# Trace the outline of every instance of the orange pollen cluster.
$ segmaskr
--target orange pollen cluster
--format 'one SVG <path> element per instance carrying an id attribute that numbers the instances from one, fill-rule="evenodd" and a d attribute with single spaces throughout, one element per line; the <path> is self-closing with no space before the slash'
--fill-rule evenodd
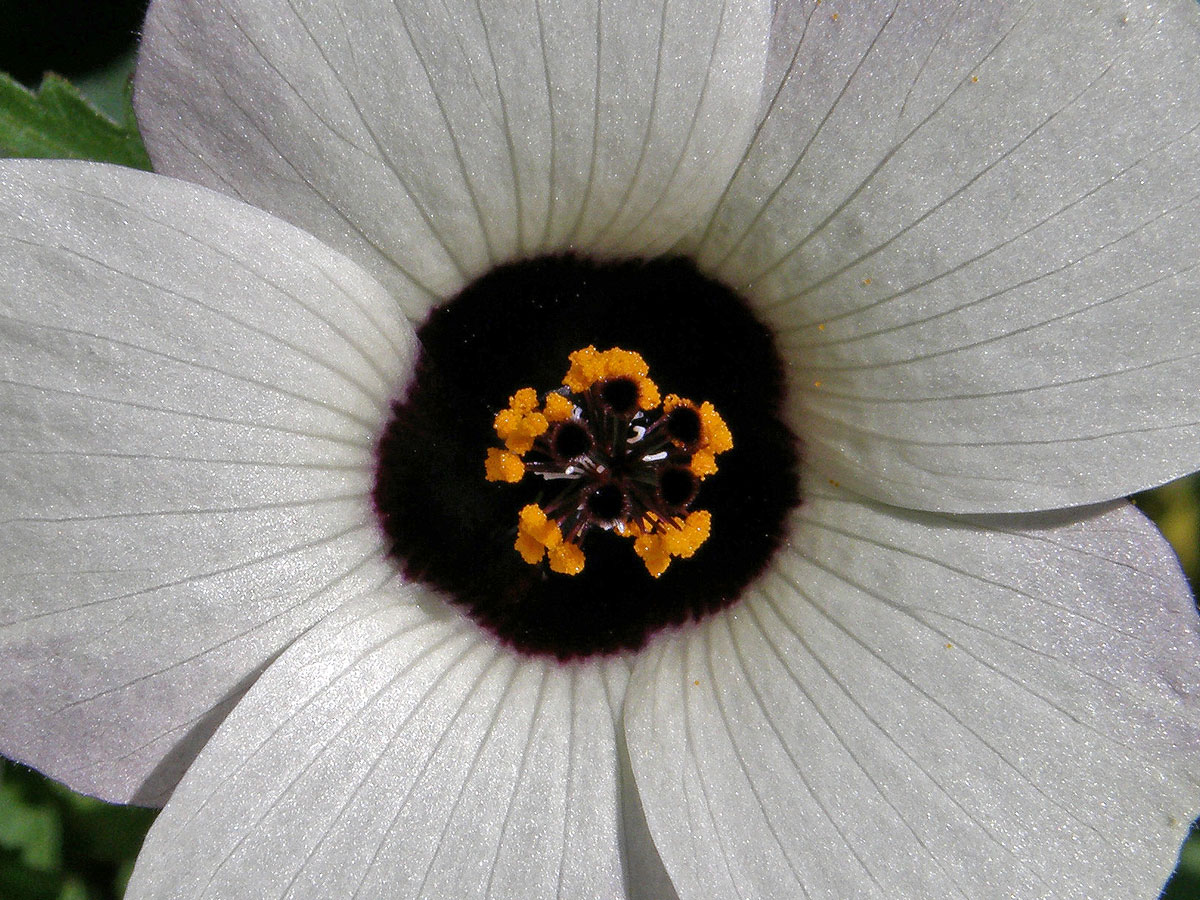
<path id="1" fill-rule="evenodd" d="M 547 562 L 551 572 L 573 576 L 584 569 L 583 540 L 592 532 L 607 532 L 632 540 L 634 550 L 654 578 L 661 576 L 674 558 L 691 558 L 711 534 L 711 513 L 690 508 L 703 480 L 717 472 L 717 456 L 733 448 L 732 433 L 710 402 L 698 404 L 672 393 L 663 400 L 640 354 L 618 348 L 600 351 L 591 346 L 569 354 L 570 366 L 561 387 L 540 398 L 531 387 L 520 388 L 496 416 L 492 425 L 503 446 L 488 448 L 485 464 L 486 480 L 516 484 L 530 474 L 543 479 L 545 490 L 520 510 L 514 549 L 532 566 Z"/>

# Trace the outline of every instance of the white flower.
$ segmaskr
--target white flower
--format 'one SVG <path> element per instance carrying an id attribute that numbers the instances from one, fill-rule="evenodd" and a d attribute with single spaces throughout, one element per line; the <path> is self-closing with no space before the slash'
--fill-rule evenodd
<path id="1" fill-rule="evenodd" d="M 1197 614 L 1174 559 L 1156 531 L 1120 497 L 1200 466 L 1198 262 L 1200 12 L 1192 1 L 785 2 L 686 0 L 398 0 L 155 0 L 146 28 L 137 86 L 140 117 L 157 167 L 240 199 L 163 177 L 79 162 L 0 165 L 0 543 L 0 751 L 114 801 L 166 802 L 129 887 L 129 897 L 778 898 L 1151 898 L 1169 872 L 1200 795 Z M 789 369 L 788 420 L 804 443 L 805 501 L 792 513 L 786 544 L 738 604 L 628 655 L 564 664 L 514 655 L 388 561 L 370 504 L 375 446 L 389 407 L 412 380 L 413 321 L 493 264 L 567 247 L 601 256 L 682 252 L 747 296 L 776 333 Z"/>

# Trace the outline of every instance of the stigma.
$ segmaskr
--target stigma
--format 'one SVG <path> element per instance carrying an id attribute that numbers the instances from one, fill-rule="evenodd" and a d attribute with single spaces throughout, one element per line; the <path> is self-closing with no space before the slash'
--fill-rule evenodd
<path id="1" fill-rule="evenodd" d="M 509 398 L 509 406 L 495 414 L 493 429 L 502 445 L 488 448 L 484 466 L 487 481 L 517 483 L 530 476 L 545 482 L 536 502 L 525 505 L 519 512 L 514 549 L 528 565 L 547 565 L 552 573 L 574 576 L 583 570 L 586 560 L 583 543 L 593 534 L 607 533 L 631 540 L 632 549 L 655 579 L 663 574 L 675 558 L 691 558 L 711 534 L 712 518 L 709 511 L 691 508 L 703 480 L 717 473 L 717 456 L 733 448 L 732 433 L 711 403 L 698 403 L 671 393 L 662 397 L 641 354 L 616 347 L 602 351 L 590 346 L 569 354 L 569 367 L 559 387 L 541 395 L 532 387 L 522 387 Z"/>

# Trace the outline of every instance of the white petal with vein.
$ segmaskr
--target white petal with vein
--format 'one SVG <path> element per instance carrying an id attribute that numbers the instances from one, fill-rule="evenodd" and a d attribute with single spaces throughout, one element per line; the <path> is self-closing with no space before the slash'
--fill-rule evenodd
<path id="1" fill-rule="evenodd" d="M 795 516 L 791 545 L 743 604 L 674 639 L 661 641 L 635 668 L 625 715 L 634 770 L 653 836 L 683 900 L 738 898 L 1024 898 L 1146 900 L 1165 882 L 1200 800 L 1200 652 L 1195 605 L 1162 537 L 1128 504 L 1071 516 L 1060 514 L 981 520 L 977 523 L 895 511 L 810 485 L 810 497 Z"/>
<path id="2" fill-rule="evenodd" d="M 827 3 L 780 3 L 770 69 L 782 87 L 746 164 L 737 174 L 699 253 L 706 265 L 749 293 L 780 334 L 794 392 L 793 421 L 813 463 L 847 485 L 889 503 L 949 511 L 1021 511 L 1097 502 L 1166 481 L 1200 466 L 1200 393 L 1194 389 L 1200 331 L 1200 103 L 1200 7 L 1191 0 L 1144 3 L 1119 0 Z"/>
<path id="3" fill-rule="evenodd" d="M 494 263 L 532 252 L 576 247 L 620 253 L 660 252 L 710 211 L 745 146 L 754 124 L 766 54 L 769 12 L 766 0 L 565 0 L 496 4 L 461 0 L 427 3 L 369 0 L 332 6 L 324 0 L 227 0 L 211 4 L 156 0 L 145 27 L 136 92 L 139 116 L 156 169 L 225 190 L 301 225 L 361 262 L 386 284 L 418 283 L 428 295 L 408 311 L 415 317 Z"/>
<path id="4" fill-rule="evenodd" d="M 230 705 L 272 656 L 326 611 L 387 576 L 369 506 L 374 441 L 391 395 L 407 378 L 415 341 L 393 298 L 357 266 L 291 226 L 221 195 L 173 180 L 97 164 L 6 162 L 0 168 L 0 403 L 6 418 L 0 441 L 0 710 L 0 749 L 86 792 L 118 800 L 159 801 Z"/>
<path id="5" fill-rule="evenodd" d="M 306 634 L 263 674 L 204 750 L 152 828 L 129 887 L 128 898 L 397 898 L 615 898 L 623 895 L 620 860 L 619 793 L 614 716 L 604 681 L 616 677 L 616 697 L 624 690 L 625 675 L 600 665 L 570 666 L 522 659 L 484 639 L 475 627 L 417 588 L 392 585 L 377 598 L 344 609 Z"/>

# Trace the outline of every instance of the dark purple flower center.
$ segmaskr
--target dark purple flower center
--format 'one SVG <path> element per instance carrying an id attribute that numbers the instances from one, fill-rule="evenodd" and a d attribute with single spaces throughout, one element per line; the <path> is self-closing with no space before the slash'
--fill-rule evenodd
<path id="1" fill-rule="evenodd" d="M 421 349 L 415 381 L 399 402 L 380 442 L 375 501 L 391 553 L 407 577 L 425 582 L 498 638 L 523 653 L 568 659 L 639 649 L 656 630 L 695 621 L 736 601 L 748 583 L 764 569 L 783 537 L 788 512 L 799 503 L 797 442 L 781 420 L 784 378 L 772 336 L 740 297 L 680 258 L 605 263 L 557 255 L 504 265 L 479 278 L 431 315 L 418 331 Z M 702 481 L 686 466 L 658 465 L 647 484 L 639 472 L 616 471 L 588 482 L 579 504 L 593 523 L 619 523 L 639 501 L 681 511 L 694 502 L 711 513 L 711 534 L 699 549 L 655 578 L 618 533 L 601 531 L 588 539 L 586 568 L 574 577 L 526 563 L 514 549 L 519 511 L 528 505 L 553 503 L 552 480 L 531 477 L 511 484 L 485 480 L 482 457 L 497 442 L 492 422 L 517 390 L 531 385 L 540 393 L 560 386 L 568 354 L 587 345 L 624 348 L 643 355 L 656 382 L 666 390 L 714 404 L 735 437 L 734 448 L 720 457 L 719 471 Z M 587 420 L 555 422 L 543 437 L 545 465 L 564 467 L 573 459 L 587 460 L 606 446 Z M 596 407 L 625 422 L 639 413 L 639 387 L 633 378 L 613 377 L 592 388 Z M 677 405 L 660 420 L 663 439 L 694 450 L 701 436 L 701 415 L 689 405 Z"/>

